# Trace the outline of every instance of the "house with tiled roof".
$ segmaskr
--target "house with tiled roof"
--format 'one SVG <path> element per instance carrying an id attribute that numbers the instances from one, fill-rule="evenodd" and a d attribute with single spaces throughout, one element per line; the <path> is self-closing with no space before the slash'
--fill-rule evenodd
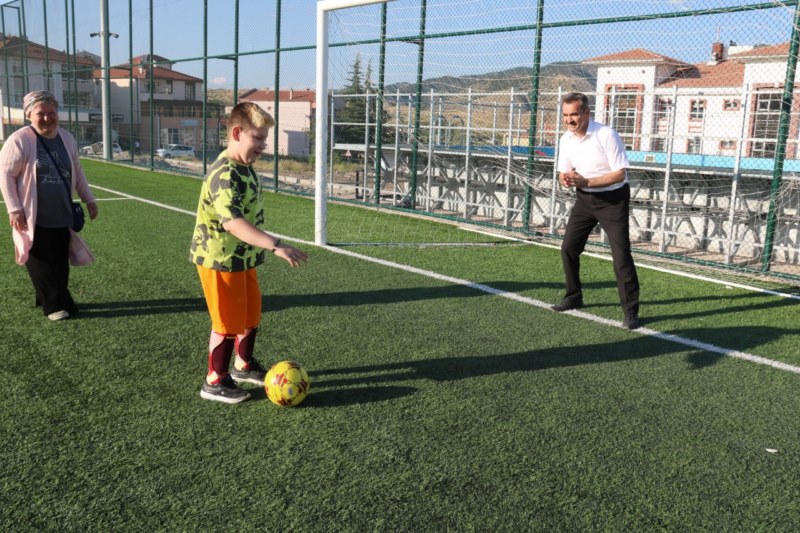
<path id="1" fill-rule="evenodd" d="M 47 47 L 20 37 L 0 34 L 0 53 L 3 59 L 0 63 L 0 105 L 3 126 L 0 130 L 0 139 L 4 139 L 11 133 L 25 124 L 22 106 L 22 98 L 28 91 L 45 89 L 51 91 L 64 106 L 71 105 L 76 115 L 65 109 L 61 111 L 61 120 L 65 123 L 73 122 L 79 138 L 92 126 L 89 120 L 90 113 L 96 110 L 99 99 L 99 91 L 92 77 L 92 70 L 96 65 L 91 57 L 83 55 L 69 56 L 62 51 Z M 73 59 L 76 68 L 71 67 Z"/>
<path id="2" fill-rule="evenodd" d="M 768 158 L 774 155 L 780 102 L 786 71 L 789 44 L 740 46 L 733 43 L 714 42 L 709 60 L 699 63 L 691 63 L 639 48 L 586 59 L 583 63 L 597 67 L 595 120 L 611 125 L 621 134 L 629 150 L 660 152 L 670 149 L 675 152 L 725 156 L 733 156 L 741 149 L 741 155 Z M 789 157 L 794 157 L 797 150 L 798 124 L 794 118 L 790 127 Z"/>
<path id="3" fill-rule="evenodd" d="M 310 152 L 310 137 L 315 116 L 316 92 L 308 89 L 304 90 L 289 89 L 278 91 L 279 121 L 277 131 L 272 134 L 278 137 L 278 155 L 296 157 L 307 157 Z M 253 89 L 239 96 L 239 102 L 249 101 L 254 103 L 274 116 L 275 112 L 275 90 L 257 90 Z M 274 150 L 274 142 L 268 142 L 266 153 L 272 154 Z"/>
<path id="4" fill-rule="evenodd" d="M 130 143 L 128 139 L 132 117 L 134 141 L 139 141 L 141 149 L 145 152 L 162 147 L 168 144 L 184 144 L 192 146 L 197 154 L 201 154 L 205 132 L 206 145 L 209 150 L 216 150 L 220 145 L 220 132 L 223 126 L 224 107 L 209 102 L 205 103 L 206 119 L 204 130 L 203 114 L 204 104 L 203 99 L 204 89 L 203 80 L 173 69 L 174 63 L 161 56 L 145 54 L 132 58 L 128 64 L 114 66 L 110 69 L 111 87 L 111 116 L 122 116 L 123 120 L 119 127 L 119 134 L 126 146 Z M 102 79 L 102 70 L 95 70 L 95 78 Z M 150 143 L 151 131 L 154 132 L 154 142 Z M 152 96 L 152 114 L 151 109 L 151 92 Z"/>

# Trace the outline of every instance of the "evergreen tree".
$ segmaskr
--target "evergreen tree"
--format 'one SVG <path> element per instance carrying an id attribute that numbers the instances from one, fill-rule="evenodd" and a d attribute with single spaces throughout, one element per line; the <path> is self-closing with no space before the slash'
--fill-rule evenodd
<path id="1" fill-rule="evenodd" d="M 348 86 L 344 92 L 351 94 L 360 94 L 362 91 L 361 64 L 360 54 L 357 54 L 350 73 L 350 81 Z"/>
<path id="2" fill-rule="evenodd" d="M 372 82 L 372 64 L 369 60 L 362 78 L 362 64 L 360 56 L 357 54 L 350 71 L 347 85 L 341 90 L 339 94 L 354 95 L 345 99 L 344 107 L 337 109 L 335 119 L 336 123 L 348 123 L 345 125 L 335 126 L 334 131 L 335 143 L 346 143 L 363 144 L 365 139 L 365 126 L 368 116 L 370 125 L 369 134 L 369 143 L 375 143 L 376 106 L 375 102 L 376 90 Z M 366 109 L 365 94 L 369 94 L 369 110 Z"/>
<path id="3" fill-rule="evenodd" d="M 373 87 L 371 77 L 372 79 L 372 69 L 371 60 L 369 60 L 367 66 L 364 77 L 364 87 L 365 91 L 371 93 L 375 91 Z"/>
<path id="4" fill-rule="evenodd" d="M 363 97 L 352 97 L 345 100 L 344 108 L 339 110 L 336 115 L 336 122 L 345 122 L 349 124 L 338 126 L 334 128 L 335 141 L 342 143 L 363 143 L 364 137 L 364 125 L 358 125 L 366 123 L 365 105 Z M 357 54 L 350 72 L 349 83 L 341 92 L 345 94 L 358 95 L 363 95 L 360 54 Z"/>

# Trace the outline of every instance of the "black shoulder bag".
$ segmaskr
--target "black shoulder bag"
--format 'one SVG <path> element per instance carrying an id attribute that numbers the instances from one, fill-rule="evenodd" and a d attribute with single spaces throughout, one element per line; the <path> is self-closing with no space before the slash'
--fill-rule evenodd
<path id="1" fill-rule="evenodd" d="M 67 191 L 68 197 L 72 204 L 73 220 L 72 229 L 77 232 L 80 232 L 84 226 L 85 222 L 85 215 L 82 206 L 79 202 L 72 201 L 72 192 L 65 178 L 66 171 L 58 165 L 54 156 L 44 141 L 43 140 L 42 145 L 48 154 L 52 163 L 57 170 Z M 31 128 L 37 136 L 41 140 L 41 136 L 32 125 Z"/>

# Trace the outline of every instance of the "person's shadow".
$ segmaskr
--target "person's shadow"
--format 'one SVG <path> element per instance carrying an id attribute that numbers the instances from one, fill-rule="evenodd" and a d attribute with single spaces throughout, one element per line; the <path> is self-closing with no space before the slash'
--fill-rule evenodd
<path id="1" fill-rule="evenodd" d="M 409 287 L 405 288 L 304 294 L 266 294 L 262 296 L 262 308 L 264 312 L 276 312 L 286 309 L 302 307 L 333 307 L 408 302 L 446 298 L 469 298 L 490 296 L 490 294 L 460 285 L 445 285 L 437 287 Z M 194 298 L 178 298 L 116 301 L 117 302 L 80 303 L 80 311 L 76 318 L 87 319 L 193 312 L 207 312 L 205 300 L 201 297 Z M 520 292 L 542 284 L 523 282 L 507 282 L 497 281 L 485 283 L 495 288 L 510 292 Z"/>
<path id="2" fill-rule="evenodd" d="M 455 284 L 429 287 L 409 287 L 373 290 L 333 292 L 310 294 L 270 294 L 263 297 L 262 303 L 264 311 L 279 311 L 283 309 L 299 307 L 333 307 L 399 303 L 441 299 L 489 297 L 493 294 L 467 286 Z M 489 281 L 479 283 L 498 290 L 513 293 L 519 293 L 536 288 L 548 288 L 559 289 L 564 283 L 552 283 L 509 281 Z M 613 281 L 606 284 L 590 284 L 590 288 L 601 286 L 616 286 Z"/>
<path id="3" fill-rule="evenodd" d="M 80 311 L 75 317 L 81 319 L 112 318 L 119 317 L 154 315 L 193 312 L 207 312 L 206 304 L 203 298 L 171 298 L 167 299 L 131 300 L 118 302 L 96 303 L 80 303 Z"/>
<path id="4" fill-rule="evenodd" d="M 378 402 L 412 394 L 418 389 L 406 383 L 422 380 L 445 382 L 506 373 L 524 373 L 557 368 L 591 364 L 598 364 L 657 357 L 689 350 L 686 363 L 691 371 L 717 364 L 726 354 L 700 349 L 661 338 L 637 336 L 622 341 L 593 344 L 581 344 L 579 338 L 574 345 L 506 354 L 476 354 L 420 360 L 407 360 L 394 363 L 323 369 L 310 372 L 312 383 L 311 394 L 306 400 L 309 406 L 328 407 L 345 404 Z M 734 328 L 744 338 L 759 339 L 763 342 L 776 339 L 789 332 L 777 328 L 765 327 Z M 715 338 L 726 338 L 725 332 L 714 328 L 693 328 L 670 333 L 684 339 L 708 338 L 712 333 Z M 747 346 L 739 350 L 745 350 L 755 346 Z"/>

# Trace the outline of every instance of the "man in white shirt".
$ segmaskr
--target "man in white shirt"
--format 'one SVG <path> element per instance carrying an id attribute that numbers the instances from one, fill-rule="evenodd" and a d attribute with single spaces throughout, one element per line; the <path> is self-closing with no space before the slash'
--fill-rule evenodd
<path id="1" fill-rule="evenodd" d="M 562 99 L 562 115 L 567 131 L 560 139 L 558 161 L 559 180 L 563 187 L 575 187 L 576 199 L 569 218 L 561 248 L 562 261 L 566 279 L 566 294 L 561 303 L 554 305 L 553 309 L 560 312 L 583 307 L 583 295 L 579 272 L 581 255 L 591 233 L 599 222 L 609 239 L 620 302 L 624 312 L 623 326 L 630 330 L 640 327 L 639 312 L 639 283 L 631 251 L 629 232 L 629 213 L 630 191 L 626 171 L 628 163 L 624 145 L 616 131 L 591 119 L 588 98 L 582 93 L 569 93 Z"/>

